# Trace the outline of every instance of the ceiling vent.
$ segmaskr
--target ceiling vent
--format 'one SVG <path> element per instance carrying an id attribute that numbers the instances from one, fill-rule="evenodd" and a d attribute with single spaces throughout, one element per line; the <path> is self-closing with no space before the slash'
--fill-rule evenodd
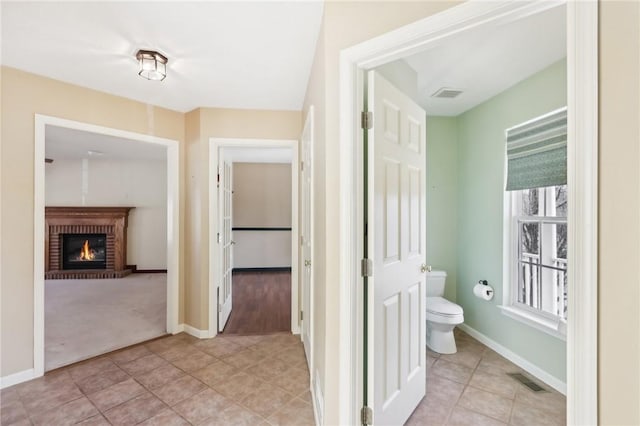
<path id="1" fill-rule="evenodd" d="M 438 98 L 445 98 L 450 99 L 455 98 L 460 95 L 463 91 L 458 89 L 446 88 L 442 88 L 437 91 L 431 95 L 431 97 Z"/>

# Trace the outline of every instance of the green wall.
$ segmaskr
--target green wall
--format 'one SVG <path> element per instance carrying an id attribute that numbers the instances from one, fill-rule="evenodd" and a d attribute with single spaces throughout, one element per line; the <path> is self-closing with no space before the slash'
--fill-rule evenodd
<path id="1" fill-rule="evenodd" d="M 565 342 L 512 319 L 502 314 L 497 306 L 502 303 L 503 269 L 503 208 L 505 140 L 504 129 L 566 105 L 566 61 L 562 60 L 455 118 L 427 117 L 428 168 L 428 205 L 427 210 L 428 250 L 427 257 L 434 267 L 442 265 L 452 278 L 447 285 L 455 284 L 455 295 L 448 290 L 447 297 L 456 300 L 464 309 L 465 321 L 467 325 L 483 334 L 562 381 L 566 382 L 566 346 Z M 473 296 L 472 287 L 481 279 L 487 279 L 496 291 L 494 300 L 487 302 Z M 456 194 L 457 200 L 452 200 L 452 194 Z M 442 179 L 451 179 L 446 184 Z"/>
<path id="2" fill-rule="evenodd" d="M 457 275 L 457 236 L 458 160 L 457 137 L 457 117 L 434 117 L 428 116 L 426 125 L 427 143 L 427 253 L 427 264 L 438 270 L 443 270 L 447 272 L 447 278 L 445 292 L 445 298 L 456 301 Z"/>

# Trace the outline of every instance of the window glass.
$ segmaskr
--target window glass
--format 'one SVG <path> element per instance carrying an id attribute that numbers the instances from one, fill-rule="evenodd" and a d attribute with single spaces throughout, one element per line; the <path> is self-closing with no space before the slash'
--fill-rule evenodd
<path id="1" fill-rule="evenodd" d="M 539 189 L 526 189 L 521 191 L 522 207 L 522 216 L 537 216 L 540 211 L 540 204 Z"/>
<path id="2" fill-rule="evenodd" d="M 554 187 L 555 203 L 555 216 L 560 217 L 567 217 L 567 189 L 566 185 L 561 185 L 563 186 L 558 186 Z"/>
<path id="3" fill-rule="evenodd" d="M 530 258 L 519 262 L 518 297 L 518 302 L 533 307 L 538 307 L 538 295 L 540 287 L 540 271 L 537 258 Z"/>
<path id="4" fill-rule="evenodd" d="M 555 257 L 562 259 L 567 259 L 567 223 L 562 223 L 560 224 L 556 224 L 556 250 Z"/>
<path id="5" fill-rule="evenodd" d="M 524 256 L 532 255 L 537 256 L 539 255 L 539 236 L 540 224 L 536 222 L 526 222 L 521 224 L 521 254 L 524 259 Z"/>

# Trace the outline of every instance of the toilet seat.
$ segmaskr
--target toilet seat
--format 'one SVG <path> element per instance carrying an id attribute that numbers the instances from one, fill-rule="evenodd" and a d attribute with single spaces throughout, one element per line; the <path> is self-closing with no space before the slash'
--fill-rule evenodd
<path id="1" fill-rule="evenodd" d="M 455 317 L 463 315 L 463 311 L 462 307 L 441 297 L 426 297 L 426 311 L 431 314 L 446 317 Z"/>

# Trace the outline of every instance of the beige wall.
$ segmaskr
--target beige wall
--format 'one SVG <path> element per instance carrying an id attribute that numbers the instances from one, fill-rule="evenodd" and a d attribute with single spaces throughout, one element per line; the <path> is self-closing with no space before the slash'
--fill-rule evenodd
<path id="1" fill-rule="evenodd" d="M 640 77 L 640 3 L 633 1 L 606 1 L 600 3 L 600 74 L 599 213 L 599 414 L 601 425 L 640 425 L 640 308 L 640 273 L 639 269 L 640 249 Z"/>
<path id="2" fill-rule="evenodd" d="M 268 228 L 292 228 L 291 207 L 291 163 L 251 163 L 233 162 L 233 227 Z M 283 230 L 276 231 L 262 230 L 244 231 L 234 230 L 233 239 L 236 243 L 233 248 L 233 268 L 291 267 L 291 231 Z"/>
<path id="3" fill-rule="evenodd" d="M 198 176 L 203 173 L 199 169 L 202 163 L 199 159 L 200 131 L 200 110 L 195 110 L 185 114 L 185 196 L 187 201 L 185 207 L 185 223 L 183 239 L 185 253 L 190 253 L 184 259 L 184 274 L 185 280 L 183 300 L 185 316 L 184 322 L 193 326 L 199 323 L 202 309 L 201 304 L 205 302 L 199 292 L 201 288 L 199 284 L 203 268 L 199 266 L 201 262 L 200 256 L 195 255 L 200 250 L 201 241 L 194 236 L 201 234 L 200 226 L 202 214 L 200 208 L 201 201 L 200 196 L 201 190 L 199 186 L 204 179 Z"/>
<path id="4" fill-rule="evenodd" d="M 233 227 L 291 227 L 292 222 L 291 213 L 291 164 L 269 163 L 233 163 Z"/>
<path id="5" fill-rule="evenodd" d="M 209 138 L 242 138 L 298 140 L 301 132 L 301 113 L 297 111 L 277 111 L 205 108 L 201 108 L 188 113 L 186 119 L 187 144 L 186 165 L 188 192 L 187 215 L 189 219 L 185 236 L 187 249 L 185 299 L 185 322 L 194 327 L 203 330 L 208 329 L 209 317 L 208 311 L 209 231 Z"/>
<path id="6" fill-rule="evenodd" d="M 3 66 L 1 85 L 2 116 L 1 121 L 1 222 L 2 232 L 1 273 L 1 333 L 2 361 L 0 374 L 3 376 L 33 368 L 33 258 L 30 254 L 37 248 L 33 248 L 34 168 L 34 114 L 43 114 L 93 124 L 184 141 L 184 121 L 183 114 L 49 79 L 9 68 Z M 184 197 L 180 201 L 184 206 Z"/>

